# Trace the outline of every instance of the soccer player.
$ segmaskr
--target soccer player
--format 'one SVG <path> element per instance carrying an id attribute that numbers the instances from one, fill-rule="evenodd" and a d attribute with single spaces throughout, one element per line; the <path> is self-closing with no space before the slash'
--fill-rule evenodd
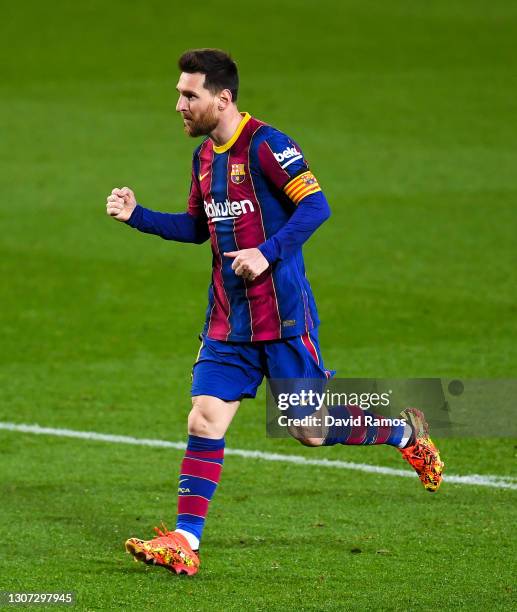
<path id="1" fill-rule="evenodd" d="M 236 64 L 225 52 L 214 49 L 189 50 L 179 58 L 178 100 L 176 109 L 181 115 L 186 133 L 192 137 L 205 136 L 193 154 L 191 183 L 187 212 L 173 214 L 157 212 L 137 204 L 133 191 L 127 187 L 113 189 L 107 200 L 107 214 L 137 230 L 171 240 L 200 244 L 210 240 L 213 257 L 212 279 L 201 345 L 192 373 L 192 407 L 188 419 L 188 442 L 179 477 L 177 523 L 174 531 L 156 529 L 157 537 L 147 541 L 132 537 L 126 543 L 126 549 L 138 560 L 163 566 L 176 573 L 196 574 L 199 567 L 199 546 L 210 501 L 219 483 L 223 462 L 226 432 L 243 398 L 253 398 L 263 379 L 327 379 L 334 374 L 325 368 L 318 343 L 318 314 L 304 265 L 301 246 L 330 215 L 329 205 L 299 145 L 287 135 L 237 108 L 239 78 Z M 441 483 L 442 461 L 429 436 L 423 413 L 415 409 L 407 409 L 401 413 L 407 424 L 377 427 L 364 424 L 345 428 L 330 427 L 324 436 L 309 435 L 301 428 L 292 433 L 302 444 L 313 446 L 340 444 L 389 444 L 399 449 L 418 474 L 426 490 L 435 491 Z M 355 406 L 343 406 L 338 409 L 339 417 L 372 415 Z"/>

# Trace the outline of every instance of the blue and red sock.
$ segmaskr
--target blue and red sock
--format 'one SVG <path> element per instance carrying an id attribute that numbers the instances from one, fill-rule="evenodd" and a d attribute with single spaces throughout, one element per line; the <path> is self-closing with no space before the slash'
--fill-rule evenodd
<path id="1" fill-rule="evenodd" d="M 225 443 L 224 438 L 218 439 L 212 439 L 189 435 L 186 452 L 181 465 L 178 490 L 178 512 L 176 529 L 186 537 L 193 549 L 198 548 L 210 502 L 219 482 L 223 464 Z"/>
<path id="2" fill-rule="evenodd" d="M 372 445 L 385 444 L 400 447 L 409 441 L 411 428 L 407 425 L 397 423 L 400 419 L 396 420 L 362 409 L 358 406 L 348 405 L 350 406 L 335 406 L 328 409 L 329 415 L 335 418 L 335 423 L 330 426 L 323 445 L 329 446 L 337 444 L 350 445 Z"/>

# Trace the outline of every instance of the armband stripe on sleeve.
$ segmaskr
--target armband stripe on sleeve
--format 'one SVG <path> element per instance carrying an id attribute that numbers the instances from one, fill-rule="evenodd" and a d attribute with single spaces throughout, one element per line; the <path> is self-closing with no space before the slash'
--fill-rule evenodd
<path id="1" fill-rule="evenodd" d="M 284 191 L 289 198 L 296 204 L 297 204 L 307 195 L 321 191 L 318 181 L 310 171 L 306 171 L 298 175 L 288 182 L 284 188 Z"/>

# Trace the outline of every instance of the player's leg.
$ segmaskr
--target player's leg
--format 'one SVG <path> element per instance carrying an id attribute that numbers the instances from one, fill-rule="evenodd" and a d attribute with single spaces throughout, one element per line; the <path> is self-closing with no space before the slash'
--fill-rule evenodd
<path id="1" fill-rule="evenodd" d="M 320 426 L 303 426 L 291 427 L 289 431 L 298 441 L 307 446 L 356 445 L 373 445 L 384 444 L 394 446 L 401 451 L 405 460 L 409 462 L 418 474 L 425 488 L 431 492 L 436 491 L 441 482 L 444 465 L 437 449 L 430 438 L 423 413 L 415 409 L 407 409 L 401 413 L 401 419 L 387 419 L 383 416 L 356 406 L 330 406 L 318 412 Z M 302 336 L 294 337 L 278 343 L 272 343 L 268 348 L 270 355 L 269 377 L 281 379 L 305 379 L 322 380 L 322 388 L 325 380 L 334 374 L 324 367 L 316 329 Z M 294 409 L 295 416 L 301 418 L 314 414 L 314 409 L 310 406 L 299 406 Z M 325 416 L 333 417 L 327 421 L 334 423 L 327 426 Z"/>
<path id="2" fill-rule="evenodd" d="M 147 541 L 136 538 L 129 539 L 126 543 L 126 550 L 132 554 L 136 560 L 163 566 L 178 574 L 185 573 L 191 575 L 197 573 L 199 566 L 199 546 L 210 502 L 214 494 L 220 479 L 224 456 L 224 436 L 239 406 L 239 401 L 226 401 L 214 396 L 206 395 L 192 396 L 192 407 L 188 419 L 188 438 L 186 451 L 181 463 L 178 490 L 178 511 L 175 531 L 155 529 L 157 537 Z"/>
<path id="3" fill-rule="evenodd" d="M 302 335 L 282 340 L 265 343 L 267 370 L 267 377 L 272 385 L 276 385 L 277 381 L 283 381 L 288 384 L 288 389 L 272 389 L 275 396 L 281 391 L 292 393 L 300 391 L 307 386 L 303 382 L 309 380 L 318 387 L 319 392 L 324 390 L 326 381 L 336 373 L 325 368 L 319 346 L 317 328 Z M 325 439 L 325 430 L 318 426 L 288 426 L 289 434 L 302 444 L 308 446 L 322 446 Z M 302 418 L 313 414 L 314 408 L 310 406 L 297 406 L 288 410 L 288 416 L 295 418 Z"/>
<path id="4" fill-rule="evenodd" d="M 224 437 L 229 426 L 239 407 L 240 401 L 236 400 L 227 401 L 211 395 L 197 395 L 192 397 L 192 408 L 188 418 L 188 435 L 187 448 L 181 464 L 178 487 L 178 513 L 175 531 L 184 535 L 193 550 L 198 550 L 204 527 L 209 505 L 220 481 L 224 458 L 225 441 Z"/>
<path id="5" fill-rule="evenodd" d="M 209 506 L 220 480 L 224 457 L 225 435 L 243 397 L 254 397 L 263 377 L 258 360 L 258 352 L 252 345 L 221 342 L 205 337 L 193 368 L 192 395 L 192 406 L 188 419 L 188 435 L 187 448 L 181 464 L 178 491 L 178 512 L 175 532 L 157 530 L 158 537 L 148 541 L 144 541 L 133 538 L 126 542 L 126 549 L 138 560 L 163 566 L 177 573 L 195 574 L 199 567 L 198 550 Z"/>
<path id="6" fill-rule="evenodd" d="M 240 404 L 240 400 L 232 401 L 223 400 L 218 397 L 207 395 L 198 395 L 192 397 L 192 407 L 188 417 L 188 434 L 200 437 L 218 439 L 223 438 L 237 411 Z"/>
<path id="7" fill-rule="evenodd" d="M 373 424 L 367 426 L 368 422 L 376 423 L 380 419 L 386 419 L 371 411 L 364 410 L 357 406 L 340 406 L 324 407 L 317 411 L 312 405 L 293 406 L 289 412 L 294 418 L 301 419 L 307 416 L 316 416 L 317 425 L 294 426 L 289 428 L 289 433 L 301 443 L 307 446 L 317 446 L 341 444 L 348 445 L 362 445 L 385 444 L 396 446 L 405 445 L 411 440 L 412 427 L 398 424 L 380 426 Z M 314 329 L 301 336 L 289 338 L 277 343 L 271 343 L 270 377 L 291 380 L 295 385 L 300 380 L 307 379 L 316 392 L 322 393 L 326 387 L 326 380 L 332 378 L 335 372 L 325 368 L 319 344 L 318 330 Z M 329 426 L 326 416 L 331 416 L 337 424 Z M 351 425 L 341 425 L 347 422 Z"/>

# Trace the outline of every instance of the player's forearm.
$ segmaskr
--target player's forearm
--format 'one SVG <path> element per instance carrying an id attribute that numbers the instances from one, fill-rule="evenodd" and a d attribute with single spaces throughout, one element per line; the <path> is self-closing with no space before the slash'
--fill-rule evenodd
<path id="1" fill-rule="evenodd" d="M 258 247 L 266 259 L 271 264 L 278 260 L 287 258 L 300 248 L 323 222 L 330 217 L 330 209 L 327 200 L 321 191 L 310 195 L 302 200 L 287 223 L 275 234 Z"/>
<path id="2" fill-rule="evenodd" d="M 157 235 L 167 240 L 173 240 L 188 243 L 195 243 L 199 244 L 205 242 L 209 237 L 209 233 L 207 225 L 204 221 L 195 217 L 188 213 L 164 213 L 148 209 L 141 206 L 137 205 L 126 224 L 142 232 Z"/>

